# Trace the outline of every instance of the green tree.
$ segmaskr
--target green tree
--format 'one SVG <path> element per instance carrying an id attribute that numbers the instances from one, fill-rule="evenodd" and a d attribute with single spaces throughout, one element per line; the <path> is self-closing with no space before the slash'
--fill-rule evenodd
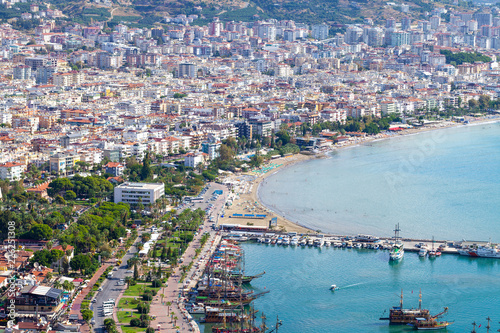
<path id="1" fill-rule="evenodd" d="M 151 168 L 150 163 L 149 153 L 147 153 L 144 158 L 143 161 L 143 165 L 141 169 L 141 180 L 145 180 L 152 177 L 153 176 L 153 172 Z"/>
<path id="2" fill-rule="evenodd" d="M 134 280 L 138 280 L 139 276 L 137 265 L 136 263 L 134 266 L 134 272 L 133 274 Z"/>
<path id="3" fill-rule="evenodd" d="M 90 268 L 91 264 L 91 260 L 89 256 L 84 254 L 77 254 L 79 255 L 74 256 L 70 263 L 71 268 L 74 270 L 79 270 L 83 275 L 83 270 Z"/>
<path id="4" fill-rule="evenodd" d="M 62 196 L 58 195 L 55 198 L 55 203 L 63 205 L 66 205 L 66 202 Z"/>
<path id="5" fill-rule="evenodd" d="M 70 201 L 77 199 L 75 198 L 77 197 L 75 192 L 71 190 L 70 190 L 66 191 L 66 192 L 64 196 L 64 199 Z"/>
<path id="6" fill-rule="evenodd" d="M 82 311 L 81 309 L 81 313 L 83 318 L 86 322 L 88 322 L 92 319 L 93 315 L 93 311 L 92 311 L 88 309 L 83 309 Z"/>
<path id="7" fill-rule="evenodd" d="M 489 107 L 490 101 L 490 97 L 486 95 L 481 95 L 479 98 L 479 106 L 481 110 L 485 110 Z"/>
<path id="8" fill-rule="evenodd" d="M 140 302 L 137 306 L 137 311 L 141 314 L 145 314 L 149 313 L 150 309 L 150 305 L 149 304 L 144 302 Z"/>
<path id="9" fill-rule="evenodd" d="M 24 237 L 31 239 L 40 240 L 48 240 L 52 237 L 53 231 L 48 225 L 42 224 L 36 224 L 32 226 L 30 230 Z"/>

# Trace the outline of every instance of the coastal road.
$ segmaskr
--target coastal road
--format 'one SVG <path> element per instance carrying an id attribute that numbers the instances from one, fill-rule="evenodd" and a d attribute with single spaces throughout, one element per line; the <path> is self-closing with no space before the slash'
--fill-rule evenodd
<path id="1" fill-rule="evenodd" d="M 114 276 L 110 279 L 106 279 L 101 287 L 102 287 L 102 291 L 97 292 L 95 299 L 96 301 L 90 306 L 94 313 L 94 318 L 95 322 L 94 327 L 94 331 L 98 333 L 104 333 L 105 328 L 103 323 L 105 318 L 102 309 L 102 303 L 110 299 L 114 299 L 118 301 L 119 296 L 126 288 L 126 284 L 122 286 L 116 285 L 120 279 L 125 279 L 126 276 L 132 276 L 133 274 L 125 272 L 130 268 L 126 268 L 128 259 L 132 258 L 138 252 L 136 246 L 132 245 L 129 250 L 122 259 L 122 264 L 118 267 L 116 271 L 112 271 Z M 116 314 L 117 309 L 115 306 L 114 310 Z M 138 241 L 140 236 L 135 240 Z M 106 318 L 112 318 L 111 316 Z"/>
<path id="2" fill-rule="evenodd" d="M 197 331 L 197 329 L 189 321 L 180 299 L 185 284 L 179 282 L 181 275 L 180 266 L 187 265 L 194 259 L 196 249 L 200 248 L 200 239 L 205 231 L 210 232 L 210 237 L 198 258 L 196 260 L 188 274 L 186 280 L 191 279 L 194 273 L 200 273 L 197 265 L 200 261 L 208 259 L 208 253 L 215 244 L 216 232 L 210 228 L 211 223 L 207 218 L 202 225 L 202 232 L 198 233 L 188 247 L 182 257 L 183 263 L 173 269 L 172 274 L 168 280 L 166 286 L 162 288 L 158 295 L 162 294 L 165 296 L 162 304 L 160 296 L 155 297 L 152 303 L 150 315 L 155 317 L 150 326 L 162 333 Z M 228 194 L 228 190 L 226 186 L 219 184 L 212 183 L 204 196 L 204 202 L 184 207 L 193 209 L 200 208 L 204 209 L 211 202 L 214 206 L 211 213 L 215 221 L 217 216 L 221 211 L 227 199 Z M 223 194 L 218 197 L 216 201 L 205 202 L 212 196 L 213 190 L 223 189 Z M 171 301 L 172 305 L 167 309 L 166 303 Z M 174 312 L 173 317 L 167 312 Z M 177 317 L 175 323 L 171 318 Z M 179 327 L 178 330 L 175 326 Z"/>

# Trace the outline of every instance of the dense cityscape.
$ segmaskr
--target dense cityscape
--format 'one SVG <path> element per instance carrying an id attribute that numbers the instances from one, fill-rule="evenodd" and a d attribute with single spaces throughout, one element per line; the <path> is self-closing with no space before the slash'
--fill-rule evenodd
<path id="1" fill-rule="evenodd" d="M 245 275 L 245 250 L 237 243 L 250 240 L 271 245 L 352 248 L 390 251 L 390 259 L 397 261 L 404 257 L 398 223 L 394 239 L 340 237 L 294 223 L 268 205 L 261 204 L 257 189 L 272 171 L 305 161 L 322 159 L 333 151 L 387 138 L 495 120 L 499 111 L 500 8 L 493 5 L 439 4 L 415 17 L 412 3 L 388 3 L 384 6 L 399 13 L 395 18 L 357 17 L 356 23 L 308 22 L 259 18 L 244 22 L 192 14 L 165 15 L 160 21 L 144 26 L 102 19 L 102 8 L 111 8 L 116 1 L 95 1 L 92 14 L 79 23 L 62 7 L 43 2 L 7 0 L 0 4 L 0 195 L 0 231 L 3 242 L 0 270 L 0 323 L 7 332 L 96 332 L 100 333 L 173 332 L 253 332 L 292 331 L 291 324 L 273 318 L 284 313 L 258 314 L 252 302 L 274 291 L 249 287 L 249 283 L 264 274 Z M 444 253 L 476 257 L 500 258 L 499 250 L 490 243 L 435 241 L 422 257 Z M 391 323 L 410 324 L 417 328 L 446 328 L 449 323 L 436 321 L 449 308 L 435 316 L 420 311 L 422 318 L 390 317 Z M 403 246 L 421 255 L 425 244 L 408 238 Z M 339 293 L 337 284 L 330 289 Z"/>

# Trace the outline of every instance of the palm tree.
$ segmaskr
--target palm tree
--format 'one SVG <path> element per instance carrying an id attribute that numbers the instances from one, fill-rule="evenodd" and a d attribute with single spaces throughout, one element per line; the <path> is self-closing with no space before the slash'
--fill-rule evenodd
<path id="1" fill-rule="evenodd" d="M 173 318 L 174 322 L 174 326 L 176 326 L 176 322 L 178 319 L 178 317 L 176 316 L 174 317 Z"/>
<path id="2" fill-rule="evenodd" d="M 167 313 L 171 312 L 170 311 L 170 307 L 172 304 L 172 302 L 168 301 L 167 303 L 166 301 L 167 309 Z"/>
<path id="3" fill-rule="evenodd" d="M 164 294 L 160 294 L 161 299 L 161 303 L 163 303 Z"/>
<path id="4" fill-rule="evenodd" d="M 130 286 L 131 281 L 133 280 L 131 276 L 127 276 L 125 279 L 125 281 L 127 284 L 127 288 L 131 287 Z"/>
<path id="5" fill-rule="evenodd" d="M 62 287 L 64 290 L 68 290 L 69 286 L 68 288 L 69 280 L 68 282 L 67 280 L 63 282 Z"/>
<path id="6" fill-rule="evenodd" d="M 56 282 L 54 282 L 53 286 L 55 287 L 53 288 L 60 289 L 62 285 L 60 281 L 58 279 Z"/>
<path id="7" fill-rule="evenodd" d="M 72 282 L 66 281 L 63 284 L 63 289 L 68 291 L 68 292 L 73 290 L 75 287 Z"/>

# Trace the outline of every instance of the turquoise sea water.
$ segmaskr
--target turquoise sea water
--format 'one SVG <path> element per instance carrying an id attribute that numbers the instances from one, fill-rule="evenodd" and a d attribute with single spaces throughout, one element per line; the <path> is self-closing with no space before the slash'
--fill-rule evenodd
<path id="1" fill-rule="evenodd" d="M 405 326 L 389 326 L 387 321 L 379 321 L 385 310 L 398 305 L 400 292 L 404 289 L 404 307 L 418 307 L 418 291 L 422 290 L 424 308 L 430 309 L 432 314 L 438 314 L 446 305 L 450 310 L 441 320 L 455 321 L 446 331 L 451 332 L 470 332 L 473 320 L 482 325 L 477 332 L 486 332 L 486 317 L 492 317 L 492 332 L 500 328 L 500 260 L 479 258 L 475 259 L 452 255 L 444 255 L 437 259 L 419 258 L 416 253 L 407 253 L 400 263 L 392 264 L 388 263 L 388 252 L 363 249 L 307 248 L 297 248 L 255 244 L 242 244 L 245 254 L 247 275 L 267 271 L 264 276 L 251 282 L 256 291 L 271 290 L 267 294 L 255 301 L 255 308 L 266 313 L 268 327 L 275 323 L 277 314 L 284 324 L 279 331 L 288 333 L 353 332 L 411 332 L 413 328 Z M 328 291 L 331 284 L 339 286 L 340 290 L 334 292 Z"/>
<path id="2" fill-rule="evenodd" d="M 315 230 L 339 234 L 351 234 L 364 233 L 390 237 L 395 224 L 400 223 L 402 237 L 421 237 L 448 240 L 487 240 L 491 237 L 493 242 L 500 242 L 500 123 L 491 123 L 474 126 L 466 126 L 428 132 L 406 137 L 397 137 L 347 149 L 338 150 L 325 159 L 312 160 L 286 168 L 267 178 L 259 190 L 259 195 L 265 205 L 292 220 Z"/>

